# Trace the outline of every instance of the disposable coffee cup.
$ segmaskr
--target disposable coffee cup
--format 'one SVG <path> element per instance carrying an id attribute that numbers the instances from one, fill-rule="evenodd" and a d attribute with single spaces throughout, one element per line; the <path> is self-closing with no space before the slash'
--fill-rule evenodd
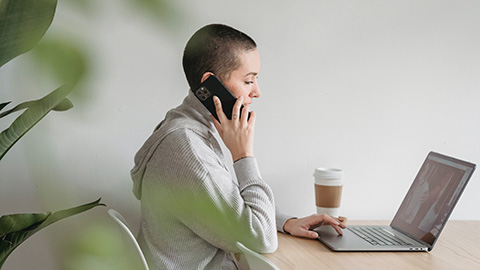
<path id="1" fill-rule="evenodd" d="M 317 214 L 327 214 L 334 217 L 339 217 L 339 213 L 340 209 L 341 199 L 343 184 L 343 177 L 344 175 L 342 169 L 328 168 L 316 168 L 314 172 L 315 186 L 315 194 L 316 206 Z"/>

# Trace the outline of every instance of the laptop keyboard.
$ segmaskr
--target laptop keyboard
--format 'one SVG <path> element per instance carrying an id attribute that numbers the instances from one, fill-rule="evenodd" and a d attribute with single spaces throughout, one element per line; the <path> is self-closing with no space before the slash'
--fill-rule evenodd
<path id="1" fill-rule="evenodd" d="M 401 239 L 387 232 L 381 227 L 346 227 L 355 234 L 374 246 L 404 246 L 406 245 L 411 246 L 412 244 L 404 241 Z"/>

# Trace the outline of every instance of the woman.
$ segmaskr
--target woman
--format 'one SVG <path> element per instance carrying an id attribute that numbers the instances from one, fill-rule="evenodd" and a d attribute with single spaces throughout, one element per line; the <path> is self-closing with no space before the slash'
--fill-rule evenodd
<path id="1" fill-rule="evenodd" d="M 260 69 L 260 58 L 254 41 L 244 33 L 225 25 L 213 24 L 199 29 L 189 40 L 184 51 L 183 66 L 190 88 L 195 89 L 210 76 L 216 75 L 238 99 L 233 109 L 231 120 L 227 119 L 221 108 L 221 100 L 214 98 L 220 122 L 216 120 L 196 98 L 191 90 L 180 106 L 168 112 L 165 118 L 135 156 L 135 166 L 131 172 L 134 183 L 134 193 L 141 202 L 142 215 L 139 242 L 152 269 L 239 269 L 232 253 L 240 251 L 234 246 L 237 241 L 258 252 L 266 253 L 275 251 L 277 247 L 277 230 L 315 239 L 317 233 L 308 230 L 324 223 L 334 226 L 340 234 L 341 225 L 332 217 L 315 215 L 301 219 L 295 219 L 275 212 L 273 192 L 261 177 L 253 151 L 254 130 L 256 115 L 252 111 L 248 119 L 249 104 L 261 95 L 257 80 Z M 233 158 L 236 181 L 228 171 L 220 145 L 215 136 L 217 132 Z M 240 114 L 241 105 L 245 106 Z"/>

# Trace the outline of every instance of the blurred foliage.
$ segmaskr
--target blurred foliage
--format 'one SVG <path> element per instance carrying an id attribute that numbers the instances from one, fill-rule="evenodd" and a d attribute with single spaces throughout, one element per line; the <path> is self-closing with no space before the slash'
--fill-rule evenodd
<path id="1" fill-rule="evenodd" d="M 24 53 L 33 48 L 43 36 L 49 27 L 53 19 L 55 13 L 57 0 L 1 0 L 0 5 L 0 67 L 19 55 Z M 66 97 L 73 88 L 76 82 L 69 76 L 69 80 L 63 81 L 67 84 L 59 88 L 43 98 L 38 100 L 22 103 L 11 109 L 1 114 L 0 118 L 19 110 L 28 109 L 13 122 L 9 128 L 0 133 L 0 161 L 13 146 L 21 138 L 49 112 L 55 109 L 62 111 L 74 107 Z M 10 102 L 2 102 L 1 109 L 5 108 Z"/>
<path id="2" fill-rule="evenodd" d="M 140 258 L 135 249 L 134 244 L 125 236 L 120 227 L 115 224 L 113 220 L 108 221 L 98 221 L 94 223 L 89 223 L 81 229 L 76 231 L 72 239 L 66 243 L 64 258 L 64 264 L 63 269 L 76 270 L 82 270 L 86 269 L 93 270 L 120 270 L 143 269 L 143 265 Z"/>
<path id="3" fill-rule="evenodd" d="M 32 128 L 52 110 L 64 111 L 73 107 L 73 105 L 66 97 L 73 87 L 73 86 L 66 85 L 57 89 L 41 99 L 22 103 L 12 109 L 0 114 L 0 118 L 19 110 L 27 108 L 10 126 L 10 127 L 0 133 L 0 161 L 10 149 Z"/>
<path id="4" fill-rule="evenodd" d="M 86 74 L 87 65 L 84 52 L 79 47 L 65 39 L 44 39 L 38 44 L 32 52 L 33 57 L 36 58 L 40 70 L 47 70 L 52 73 L 52 76 L 58 80 L 63 82 L 66 84 L 75 84 Z"/>
<path id="5" fill-rule="evenodd" d="M 65 111 L 74 106 L 66 96 L 72 94 L 83 95 L 85 91 L 78 91 L 79 86 L 86 78 L 89 72 L 88 49 L 81 44 L 85 41 L 73 28 L 64 33 L 49 35 L 42 39 L 53 21 L 57 5 L 57 0 L 0 0 L 0 68 L 14 58 L 31 50 L 29 54 L 34 62 L 35 79 L 50 79 L 62 86 L 40 99 L 21 103 L 8 109 L 10 103 L 0 99 L 0 118 L 21 110 L 25 110 L 7 129 L 0 134 L 0 160 L 29 130 L 52 110 Z M 120 231 L 111 230 L 113 225 L 95 225 L 87 225 L 69 244 L 65 260 L 65 269 L 140 269 L 142 264 L 133 246 L 126 244 Z M 33 234 L 48 225 L 71 215 L 79 213 L 101 204 L 97 201 L 92 203 L 52 214 L 48 212 L 37 214 L 17 214 L 0 217 L 0 269 L 8 256 L 16 247 Z M 147 14 L 155 21 L 174 34 L 183 21 L 178 11 L 175 1 L 161 0 L 123 0 L 142 14 Z M 97 0 L 67 0 L 75 10 L 84 15 L 104 16 L 95 12 Z M 32 78 L 21 72 L 18 78 L 32 81 Z M 54 233 L 52 237 L 62 237 Z M 31 91 L 41 90 L 32 87 Z M 83 42 L 75 42 L 76 38 Z M 51 193 L 46 196 L 54 197 Z M 85 210 L 77 211 L 80 207 Z"/>
<path id="6" fill-rule="evenodd" d="M 43 36 L 49 27 L 53 19 L 56 8 L 57 0 L 1 0 L 0 5 L 0 67 L 15 57 L 32 49 Z"/>
<path id="7" fill-rule="evenodd" d="M 179 11 L 175 7 L 175 1 L 167 0 L 128 0 L 133 6 L 139 9 L 143 13 L 149 14 L 151 17 L 163 25 L 167 25 L 170 30 L 174 30 L 181 24 L 183 16 L 177 12 Z"/>
<path id="8" fill-rule="evenodd" d="M 100 203 L 100 198 L 98 200 L 87 204 L 72 208 L 59 211 L 52 214 L 49 212 L 37 214 L 21 214 L 7 215 L 0 217 L 0 269 L 7 258 L 18 246 L 35 233 L 48 226 L 58 221 L 83 212 L 97 206 L 104 205 Z"/>
<path id="9" fill-rule="evenodd" d="M 176 213 L 178 219 L 187 224 L 194 223 L 215 233 L 216 237 L 220 238 L 225 242 L 233 243 L 240 242 L 257 252 L 261 252 L 263 236 L 255 235 L 247 225 L 245 218 L 236 211 L 225 204 L 220 203 L 222 199 L 213 197 L 204 190 L 196 188 L 192 188 L 185 185 L 180 185 L 177 183 L 187 183 L 189 180 L 175 179 L 170 179 L 170 182 L 162 182 L 161 185 L 152 183 L 142 187 L 143 191 L 148 190 L 147 194 L 142 194 L 142 201 L 144 201 L 148 211 L 157 218 L 159 219 L 158 224 L 167 224 L 162 219 L 162 211 L 168 210 L 169 212 Z M 198 217 L 201 217 L 202 221 L 198 222 Z M 275 230 L 275 225 L 273 224 L 272 230 Z M 250 211 L 246 207 L 244 211 Z"/>
<path id="10" fill-rule="evenodd" d="M 78 55 L 61 47 L 55 47 L 50 44 L 51 50 L 40 46 L 40 50 L 47 59 L 51 59 L 52 67 L 59 79 L 64 85 L 42 98 L 37 100 L 24 102 L 2 113 L 0 118 L 20 110 L 25 110 L 20 116 L 16 118 L 10 126 L 0 134 L 0 161 L 7 152 L 34 126 L 52 110 L 66 111 L 74 106 L 66 97 L 76 85 L 84 71 L 83 65 L 72 65 L 70 61 L 80 62 Z M 43 36 L 51 24 L 56 8 L 57 0 L 1 0 L 0 5 L 0 67 L 11 60 L 33 48 Z M 99 200 L 91 203 L 53 213 L 48 212 L 37 214 L 21 214 L 5 215 L 0 218 L 0 269 L 7 258 L 18 246 L 35 233 L 49 225 L 63 219 L 88 210 L 96 206 L 102 205 Z M 1 102 L 0 111 L 6 108 L 12 102 Z M 59 51 L 63 52 L 61 61 L 55 54 Z M 68 70 L 61 70 L 68 66 Z"/>
<path id="11" fill-rule="evenodd" d="M 86 14 L 91 13 L 95 8 L 94 3 L 99 0 L 67 0 L 72 3 L 80 10 Z"/>
<path id="12" fill-rule="evenodd" d="M 84 79 L 88 72 L 89 63 L 88 62 L 87 53 L 83 48 L 73 41 L 64 37 L 59 36 L 55 38 L 46 38 L 39 42 L 37 46 L 31 51 L 31 55 L 39 77 L 46 77 L 54 79 L 56 82 L 60 82 L 61 84 L 74 85 L 76 90 L 71 93 L 75 96 L 81 97 L 84 89 L 78 89 L 80 82 Z"/>

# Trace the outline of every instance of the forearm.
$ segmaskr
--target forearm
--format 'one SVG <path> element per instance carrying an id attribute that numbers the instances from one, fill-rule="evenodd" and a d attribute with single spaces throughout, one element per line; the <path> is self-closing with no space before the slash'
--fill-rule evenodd
<path id="1" fill-rule="evenodd" d="M 234 167 L 239 185 L 240 194 L 246 207 L 246 212 L 251 212 L 251 220 L 253 229 L 258 236 L 256 238 L 256 245 L 260 247 L 266 252 L 271 252 L 276 249 L 277 243 L 275 206 L 273 193 L 268 185 L 262 180 L 255 158 L 253 157 L 246 157 L 235 162 Z"/>

